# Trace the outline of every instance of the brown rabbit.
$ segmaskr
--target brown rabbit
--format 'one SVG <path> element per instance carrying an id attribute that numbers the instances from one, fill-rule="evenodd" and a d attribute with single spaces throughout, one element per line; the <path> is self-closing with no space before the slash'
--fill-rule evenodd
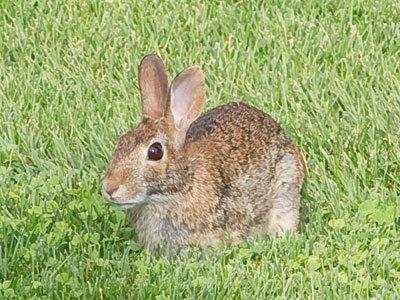
<path id="1" fill-rule="evenodd" d="M 206 246 L 218 241 L 230 241 L 234 244 L 240 243 L 247 238 L 264 232 L 271 236 L 283 234 L 287 230 L 296 230 L 299 222 L 300 192 L 303 184 L 304 170 L 300 154 L 279 125 L 268 115 L 243 103 L 232 103 L 218 107 L 199 117 L 205 101 L 205 80 L 201 67 L 195 66 L 186 69 L 175 78 L 170 87 L 164 65 L 157 55 L 149 55 L 142 60 L 139 70 L 139 82 L 142 104 L 143 119 L 137 128 L 120 137 L 114 151 L 110 165 L 103 181 L 103 191 L 110 203 L 129 209 L 130 224 L 136 231 L 140 242 L 152 251 L 165 247 L 174 252 L 191 244 Z"/>

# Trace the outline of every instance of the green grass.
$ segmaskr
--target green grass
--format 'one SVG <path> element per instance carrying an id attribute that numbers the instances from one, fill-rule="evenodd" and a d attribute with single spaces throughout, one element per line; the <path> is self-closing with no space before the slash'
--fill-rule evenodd
<path id="1" fill-rule="evenodd" d="M 45 299 L 262 299 L 400 299 L 400 3 L 396 1 L 214 1 L 208 4 L 198 1 L 179 2 L 74 0 L 64 1 L 4 0 L 0 4 L 0 298 Z M 299 233 L 271 240 L 256 240 L 237 247 L 216 247 L 211 251 L 192 249 L 175 257 L 154 256 L 138 247 L 132 231 L 126 227 L 125 212 L 107 206 L 101 194 L 101 180 L 117 136 L 138 124 L 141 115 L 137 79 L 137 68 L 142 56 L 157 52 L 164 60 L 171 78 L 185 67 L 195 63 L 203 66 L 207 82 L 207 109 L 235 100 L 245 101 L 270 114 L 284 127 L 305 155 L 308 166 L 308 176 L 303 196 L 301 229 Z"/>

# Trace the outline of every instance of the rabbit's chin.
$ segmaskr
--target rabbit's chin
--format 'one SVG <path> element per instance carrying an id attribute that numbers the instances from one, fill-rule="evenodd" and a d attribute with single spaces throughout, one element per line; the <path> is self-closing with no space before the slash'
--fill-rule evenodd
<path id="1" fill-rule="evenodd" d="M 121 202 L 120 202 L 113 200 L 108 197 L 107 198 L 108 202 L 111 204 L 120 208 L 127 209 L 132 208 L 138 205 L 146 203 L 148 199 L 144 196 L 146 195 L 139 195 L 133 198 L 129 198 L 128 200 Z"/>

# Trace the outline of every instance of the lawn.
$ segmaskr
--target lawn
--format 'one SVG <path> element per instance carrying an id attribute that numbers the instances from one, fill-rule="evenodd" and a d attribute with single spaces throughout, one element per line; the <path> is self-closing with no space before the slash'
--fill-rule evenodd
<path id="1" fill-rule="evenodd" d="M 180 1 L 76 0 L 65 1 L 3 0 L 0 4 L 0 298 L 9 299 L 366 299 L 400 299 L 400 1 L 338 1 L 186 1 L 184 5 Z M 142 56 L 156 52 L 164 60 L 171 79 L 184 68 L 193 64 L 201 65 L 206 75 L 207 89 L 206 110 L 231 101 L 244 101 L 268 113 L 278 121 L 300 148 L 307 162 L 307 179 L 303 193 L 301 229 L 298 233 L 267 240 L 256 239 L 235 247 L 218 245 L 206 250 L 194 248 L 173 257 L 153 255 L 140 248 L 135 239 L 135 233 L 127 227 L 125 212 L 109 206 L 101 195 L 101 180 L 117 137 L 140 122 L 141 115 L 137 79 L 137 68 Z"/>

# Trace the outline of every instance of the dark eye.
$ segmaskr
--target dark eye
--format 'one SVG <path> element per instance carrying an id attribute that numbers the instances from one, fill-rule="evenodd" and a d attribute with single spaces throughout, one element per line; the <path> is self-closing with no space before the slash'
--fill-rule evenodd
<path id="1" fill-rule="evenodd" d="M 148 159 L 153 161 L 157 161 L 161 159 L 163 156 L 163 152 L 162 145 L 159 143 L 155 143 L 151 145 L 148 150 Z"/>

